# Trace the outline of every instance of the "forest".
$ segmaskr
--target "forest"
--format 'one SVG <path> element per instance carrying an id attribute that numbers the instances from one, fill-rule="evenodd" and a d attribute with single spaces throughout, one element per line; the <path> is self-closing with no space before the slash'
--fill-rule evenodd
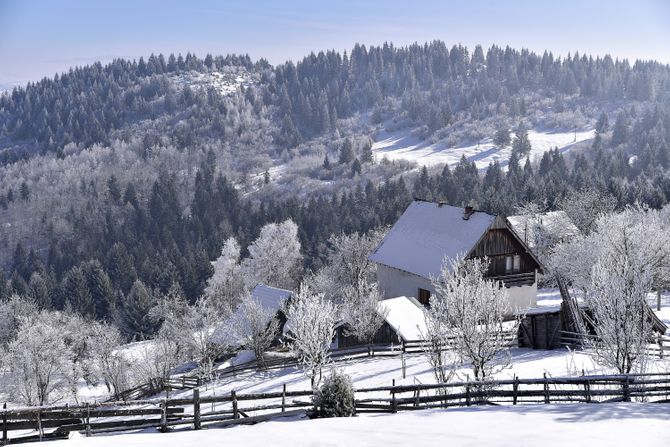
<path id="1" fill-rule="evenodd" d="M 127 338 L 151 336 L 159 325 L 133 321 L 133 315 L 151 308 L 172 292 L 194 305 L 206 292 L 218 259 L 234 237 L 240 264 L 254 256 L 267 226 L 292 220 L 299 253 L 293 281 L 314 277 L 329 264 L 335 239 L 341 235 L 363 235 L 393 223 L 414 196 L 506 215 L 525 209 L 548 210 L 592 206 L 607 212 L 636 203 L 661 209 L 670 199 L 670 67 L 654 62 L 634 62 L 575 54 L 564 58 L 501 47 L 467 49 L 437 41 L 405 47 L 356 45 L 350 53 L 322 52 L 276 66 L 244 56 L 153 55 L 133 61 L 119 59 L 107 65 L 93 64 L 1 94 L 0 98 L 0 302 L 13 295 L 28 296 L 41 309 L 68 310 L 91 320 L 113 322 Z M 447 135 L 457 143 L 492 137 L 497 145 L 513 147 L 507 164 L 493 163 L 483 170 L 465 157 L 455 165 L 429 169 L 410 163 L 375 159 L 371 147 L 377 129 L 392 126 L 412 127 L 425 140 Z M 566 154 L 557 149 L 530 160 L 528 129 L 537 128 L 594 128 L 596 137 Z M 189 78 L 224 74 L 236 88 L 231 92 L 190 84 Z"/>

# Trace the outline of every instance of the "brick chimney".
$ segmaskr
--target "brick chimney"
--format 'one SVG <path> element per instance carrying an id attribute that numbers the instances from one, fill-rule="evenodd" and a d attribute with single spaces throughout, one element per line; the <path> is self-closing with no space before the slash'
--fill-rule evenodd
<path id="1" fill-rule="evenodd" d="M 474 212 L 474 210 L 472 206 L 466 206 L 464 209 L 463 219 L 467 221 Z"/>

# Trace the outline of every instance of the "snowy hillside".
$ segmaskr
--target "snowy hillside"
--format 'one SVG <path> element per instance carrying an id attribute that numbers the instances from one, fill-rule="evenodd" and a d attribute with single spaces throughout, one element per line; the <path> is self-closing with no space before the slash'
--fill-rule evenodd
<path id="1" fill-rule="evenodd" d="M 470 161 L 474 161 L 479 169 L 484 169 L 492 162 L 497 161 L 505 168 L 511 154 L 511 146 L 501 149 L 495 146 L 491 139 L 486 139 L 476 144 L 465 146 L 449 147 L 445 139 L 434 143 L 423 140 L 413 135 L 411 129 L 402 129 L 395 131 L 380 131 L 375 139 L 373 146 L 373 152 L 377 160 L 385 158 L 392 160 L 405 160 L 415 162 L 420 165 L 432 166 L 444 164 L 455 165 L 463 155 Z M 557 147 L 562 152 L 567 151 L 576 144 L 593 138 L 595 131 L 591 129 L 587 130 L 556 132 L 550 131 L 530 130 L 528 134 L 532 148 L 530 155 L 531 160 L 541 157 L 543 153 Z"/>

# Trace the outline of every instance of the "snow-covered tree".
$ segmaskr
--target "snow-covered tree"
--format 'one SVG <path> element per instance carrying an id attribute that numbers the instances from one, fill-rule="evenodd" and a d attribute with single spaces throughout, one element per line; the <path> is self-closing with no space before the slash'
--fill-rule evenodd
<path id="1" fill-rule="evenodd" d="M 425 310 L 425 321 L 426 329 L 422 336 L 426 343 L 424 346 L 424 352 L 429 363 L 432 368 L 435 378 L 438 383 L 447 383 L 455 374 L 456 355 L 454 350 L 449 349 L 451 342 L 450 337 L 452 332 L 448 323 L 448 319 L 444 312 L 445 306 L 437 304 Z"/>
<path id="2" fill-rule="evenodd" d="M 31 405 L 44 405 L 58 400 L 66 395 L 71 389 L 70 375 L 74 364 L 74 355 L 72 351 L 67 345 L 64 339 L 61 326 L 53 313 L 43 311 L 31 318 L 22 318 L 20 328 L 15 338 L 7 347 L 7 353 L 4 360 L 9 369 L 10 382 L 10 392 L 16 400 Z"/>
<path id="3" fill-rule="evenodd" d="M 559 205 L 568 215 L 573 222 L 583 233 L 588 234 L 593 230 L 598 219 L 602 216 L 610 213 L 616 208 L 616 199 L 611 195 L 592 188 L 573 192 L 563 199 Z"/>
<path id="4" fill-rule="evenodd" d="M 300 252 L 300 243 L 298 237 L 298 226 L 290 219 L 280 223 L 270 223 L 263 226 L 258 237 L 248 248 L 249 257 L 243 260 L 242 269 L 247 287 L 251 288 L 259 283 L 292 290 L 298 279 L 302 264 L 302 256 Z"/>
<path id="5" fill-rule="evenodd" d="M 440 276 L 433 283 L 436 293 L 431 302 L 431 317 L 448 329 L 447 335 L 453 347 L 461 358 L 471 362 L 473 373 L 476 380 L 484 380 L 508 365 L 510 360 L 507 343 L 505 336 L 509 331 L 503 324 L 505 317 L 515 310 L 509 308 L 507 290 L 496 281 L 484 279 L 488 266 L 488 260 L 475 258 L 450 260 L 446 261 L 442 268 Z M 441 331 L 439 327 L 435 329 Z"/>
<path id="6" fill-rule="evenodd" d="M 337 322 L 337 306 L 331 301 L 326 299 L 322 293 L 312 293 L 308 286 L 303 285 L 298 293 L 293 296 L 289 302 L 286 309 L 288 336 L 292 352 L 299 358 L 305 369 L 305 374 L 310 378 L 312 389 L 316 389 L 322 378 L 323 367 L 330 361 L 329 349 L 335 334 L 335 326 Z"/>
<path id="7" fill-rule="evenodd" d="M 233 315 L 230 327 L 232 331 L 233 336 L 237 343 L 254 352 L 259 366 L 265 368 L 264 354 L 278 335 L 279 322 L 275 311 L 265 307 L 257 300 L 253 298 L 250 294 L 246 294 L 242 298 L 238 308 Z M 223 343 L 219 340 L 219 344 Z"/>
<path id="8" fill-rule="evenodd" d="M 637 370 L 641 372 L 644 368 L 644 359 L 646 347 L 652 339 L 652 323 L 649 314 L 651 310 L 646 300 L 647 294 L 651 287 L 654 273 L 645 268 L 645 264 L 624 233 L 614 249 L 603 254 L 593 267 L 592 272 L 591 284 L 587 291 L 586 301 L 593 315 L 597 340 L 591 344 L 599 360 L 603 365 L 614 368 L 620 373 L 626 374 Z"/>
<path id="9" fill-rule="evenodd" d="M 217 358 L 235 347 L 229 340 L 216 336 L 216 329 L 230 317 L 230 310 L 224 311 L 220 310 L 219 305 L 214 305 L 208 297 L 203 296 L 194 305 L 189 307 L 185 320 L 185 328 L 186 346 L 190 357 L 197 362 L 201 374 L 206 377 L 211 377 L 214 371 L 214 364 Z"/>
<path id="10" fill-rule="evenodd" d="M 362 290 L 358 290 L 351 286 L 347 287 L 343 293 L 343 302 L 341 306 L 341 318 L 346 324 L 349 335 L 364 343 L 371 344 L 375 335 L 383 325 L 388 312 L 379 308 L 379 303 L 381 296 L 375 284 L 369 284 L 364 280 L 360 286 Z"/>
<path id="11" fill-rule="evenodd" d="M 375 283 L 376 265 L 368 259 L 369 255 L 379 243 L 386 232 L 386 228 L 378 228 L 363 234 L 357 233 L 333 235 L 329 240 L 329 248 L 327 256 L 327 263 L 310 281 L 314 290 L 323 293 L 328 298 L 340 302 L 344 288 L 352 288 L 358 293 L 364 293 L 369 285 Z"/>
<path id="12" fill-rule="evenodd" d="M 37 306 L 32 300 L 13 294 L 8 300 L 0 303 L 0 346 L 6 346 L 15 338 L 21 326 L 22 321 L 28 319 L 37 314 Z"/>
<path id="13" fill-rule="evenodd" d="M 121 349 L 123 342 L 123 337 L 117 328 L 111 325 L 104 323 L 97 323 L 93 325 L 87 341 L 90 351 L 90 368 L 93 374 L 103 380 L 109 392 L 116 396 L 130 386 L 130 378 L 129 373 L 131 369 L 131 364 L 129 359 L 124 356 Z"/>
<path id="14" fill-rule="evenodd" d="M 216 305 L 222 309 L 232 308 L 244 289 L 244 278 L 242 274 L 240 263 L 240 246 L 234 237 L 230 237 L 225 241 L 220 255 L 213 264 L 214 268 L 214 273 L 208 281 L 205 290 L 205 295 L 211 299 L 211 303 Z"/>

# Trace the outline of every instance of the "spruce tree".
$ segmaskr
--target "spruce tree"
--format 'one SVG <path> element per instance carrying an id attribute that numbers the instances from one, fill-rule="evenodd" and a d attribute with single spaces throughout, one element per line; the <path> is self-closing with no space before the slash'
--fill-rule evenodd
<path id="1" fill-rule="evenodd" d="M 340 164 L 347 164 L 351 162 L 354 158 L 353 144 L 350 138 L 346 138 L 340 150 L 339 161 Z"/>

